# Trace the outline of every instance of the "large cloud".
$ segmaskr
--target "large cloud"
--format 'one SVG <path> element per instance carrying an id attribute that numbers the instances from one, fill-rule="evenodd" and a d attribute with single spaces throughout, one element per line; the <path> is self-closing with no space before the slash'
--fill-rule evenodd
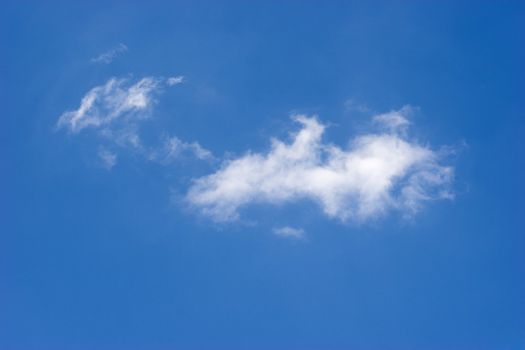
<path id="1" fill-rule="evenodd" d="M 241 157 L 228 161 L 215 173 L 195 180 L 186 197 L 187 201 L 201 212 L 216 221 L 231 221 L 239 218 L 239 209 L 253 203 L 281 204 L 304 200 L 316 201 L 327 216 L 344 221 L 361 221 L 380 216 L 391 210 L 397 210 L 408 216 L 415 214 L 425 201 L 438 198 L 450 198 L 449 186 L 453 176 L 453 168 L 441 164 L 439 153 L 408 138 L 406 130 L 409 124 L 405 114 L 410 110 L 406 108 L 377 116 L 372 119 L 379 127 L 378 132 L 356 136 L 350 140 L 348 147 L 342 148 L 321 140 L 326 127 L 315 117 L 298 115 L 293 118 L 301 125 L 301 129 L 293 134 L 289 143 L 273 139 L 268 153 L 248 153 Z"/>

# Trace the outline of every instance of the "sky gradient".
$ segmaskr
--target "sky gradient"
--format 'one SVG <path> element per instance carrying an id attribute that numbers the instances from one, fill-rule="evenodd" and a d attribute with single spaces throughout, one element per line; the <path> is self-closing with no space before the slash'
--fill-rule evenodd
<path id="1" fill-rule="evenodd" d="M 519 1 L 361 2 L 203 2 L 7 2 L 0 5 L 0 100 L 3 107 L 0 131 L 0 349 L 25 349 L 521 349 L 525 348 L 525 123 L 522 116 L 525 109 L 525 3 Z"/>

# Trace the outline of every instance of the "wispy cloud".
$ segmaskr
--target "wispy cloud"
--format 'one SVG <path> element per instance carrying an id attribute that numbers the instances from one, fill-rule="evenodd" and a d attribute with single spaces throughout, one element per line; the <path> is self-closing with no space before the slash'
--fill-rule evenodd
<path id="1" fill-rule="evenodd" d="M 61 115 L 57 124 L 57 128 L 65 128 L 74 133 L 78 133 L 83 129 L 88 127 L 95 128 L 107 126 L 121 119 L 125 118 L 129 121 L 143 119 L 149 116 L 149 109 L 154 101 L 153 94 L 158 91 L 164 79 L 152 77 L 146 77 L 131 85 L 128 79 L 123 79 L 111 78 L 103 85 L 92 88 L 82 99 L 79 108 L 76 110 L 66 112 Z"/>
<path id="2" fill-rule="evenodd" d="M 91 62 L 96 63 L 100 63 L 107 64 L 111 63 L 114 59 L 128 51 L 128 47 L 124 44 L 120 42 L 117 46 L 103 53 L 96 57 L 91 59 Z"/>
<path id="3" fill-rule="evenodd" d="M 386 129 L 390 132 L 406 132 L 410 125 L 410 121 L 406 118 L 414 112 L 414 108 L 410 106 L 404 106 L 403 108 L 397 111 L 392 111 L 374 116 L 372 119 L 374 123 L 379 126 Z"/>
<path id="4" fill-rule="evenodd" d="M 391 210 L 398 210 L 406 217 L 416 213 L 426 201 L 439 198 L 450 198 L 451 193 L 449 189 L 453 176 L 453 167 L 442 165 L 439 152 L 407 138 L 405 130 L 409 123 L 405 115 L 411 110 L 407 107 L 400 110 L 377 116 L 373 119 L 379 130 L 372 133 L 354 136 L 346 149 L 323 141 L 322 137 L 326 127 L 314 116 L 297 115 L 293 118 L 302 128 L 292 135 L 289 143 L 272 138 L 270 151 L 263 153 L 249 152 L 245 155 L 227 162 L 215 173 L 195 180 L 185 199 L 202 213 L 217 221 L 231 221 L 239 218 L 239 209 L 254 203 L 280 204 L 308 200 L 316 202 L 327 216 L 344 221 L 363 221 L 384 215 Z"/>
<path id="5" fill-rule="evenodd" d="M 178 159 L 183 153 L 189 154 L 198 159 L 203 160 L 210 160 L 214 159 L 213 154 L 208 150 L 204 148 L 197 142 L 187 142 L 183 141 L 177 137 L 168 137 L 165 138 L 162 146 L 151 151 L 149 155 L 149 159 L 164 164 L 168 164 Z"/>
<path id="6" fill-rule="evenodd" d="M 371 109 L 367 106 L 365 104 L 361 103 L 356 100 L 352 98 L 347 100 L 344 103 L 344 108 L 346 112 L 353 113 L 357 112 L 358 113 L 362 114 L 371 112 Z"/>
<path id="7" fill-rule="evenodd" d="M 184 81 L 184 77 L 182 76 L 176 76 L 172 77 L 169 77 L 167 80 L 167 85 L 169 86 L 173 86 L 182 83 Z"/>
<path id="8" fill-rule="evenodd" d="M 165 141 L 163 149 L 165 153 L 165 159 L 168 161 L 178 157 L 181 152 L 188 151 L 192 153 L 196 157 L 203 160 L 210 159 L 214 158 L 211 152 L 205 149 L 197 142 L 190 142 L 192 143 L 185 142 L 176 137 L 171 137 Z"/>
<path id="9" fill-rule="evenodd" d="M 98 155 L 101 160 L 103 165 L 107 170 L 111 170 L 113 168 L 117 161 L 117 156 L 115 153 L 111 152 L 104 148 L 100 148 L 98 154 Z"/>
<path id="10" fill-rule="evenodd" d="M 273 228 L 273 233 L 278 236 L 289 238 L 299 239 L 303 239 L 305 234 L 304 230 L 300 228 L 295 228 L 287 226 L 283 227 Z"/>
<path id="11" fill-rule="evenodd" d="M 164 140 L 160 146 L 145 146 L 139 136 L 141 123 L 152 118 L 153 108 L 157 101 L 156 97 L 166 88 L 183 83 L 183 76 L 176 76 L 168 78 L 149 76 L 134 82 L 128 78 L 111 78 L 104 84 L 93 88 L 86 93 L 77 109 L 64 112 L 59 118 L 56 125 L 58 129 L 65 129 L 72 134 L 77 134 L 88 129 L 96 131 L 96 135 L 106 143 L 110 143 L 122 149 L 130 150 L 149 160 L 165 164 L 172 162 L 182 153 L 188 153 L 201 160 L 210 160 L 214 158 L 211 152 L 205 149 L 198 142 L 185 142 L 176 137 L 160 138 Z M 110 153 L 105 149 L 98 154 L 109 170 L 116 164 L 116 152 Z"/>

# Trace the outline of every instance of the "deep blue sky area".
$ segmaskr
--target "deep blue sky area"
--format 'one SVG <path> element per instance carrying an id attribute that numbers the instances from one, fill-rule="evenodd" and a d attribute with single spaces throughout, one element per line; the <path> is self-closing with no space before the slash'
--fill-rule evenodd
<path id="1" fill-rule="evenodd" d="M 371 350 L 446 349 L 525 350 L 525 2 L 521 1 L 262 1 L 258 2 L 202 1 L 85 1 L 81 2 L 9 1 L 0 3 L 0 350 L 36 349 L 358 349 Z M 188 207 L 183 198 L 195 179 L 215 172 L 226 159 L 269 150 L 271 137 L 289 141 L 287 134 L 299 127 L 288 117 L 293 113 L 315 114 L 327 126 L 325 140 L 341 146 L 365 129 L 369 115 L 398 110 L 407 104 L 413 107 L 411 138 L 433 149 L 448 150 L 445 163 L 454 168 L 453 199 L 428 201 L 409 219 L 396 211 L 362 222 L 345 222 L 325 215 L 318 204 L 307 200 L 276 205 L 258 204 L 243 207 L 238 220 L 218 223 Z M 155 145 L 156 135 L 173 135 L 211 150 L 217 159 L 204 163 L 187 154 L 169 164 L 150 161 L 128 149 L 118 147 L 118 161 L 114 166 L 102 167 L 98 155 L 108 141 L 87 129 L 75 134 L 57 128 L 57 121 L 64 112 L 78 109 L 82 97 L 93 87 L 105 84 L 111 77 L 126 77 L 132 81 L 146 77 L 184 76 L 184 83 L 162 88 L 140 135 Z M 277 236 L 274 227 L 301 227 L 304 238 Z M 121 45 L 127 47 L 106 63 L 93 59 Z"/>

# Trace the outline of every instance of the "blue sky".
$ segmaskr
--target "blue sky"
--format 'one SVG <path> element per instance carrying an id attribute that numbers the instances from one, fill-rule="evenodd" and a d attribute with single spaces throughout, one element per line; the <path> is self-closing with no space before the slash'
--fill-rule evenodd
<path id="1" fill-rule="evenodd" d="M 3 3 L 0 18 L 0 99 L 2 103 L 0 233 L 0 349 L 521 349 L 525 348 L 525 207 L 524 120 L 524 2 L 307 2 L 167 2 Z"/>

